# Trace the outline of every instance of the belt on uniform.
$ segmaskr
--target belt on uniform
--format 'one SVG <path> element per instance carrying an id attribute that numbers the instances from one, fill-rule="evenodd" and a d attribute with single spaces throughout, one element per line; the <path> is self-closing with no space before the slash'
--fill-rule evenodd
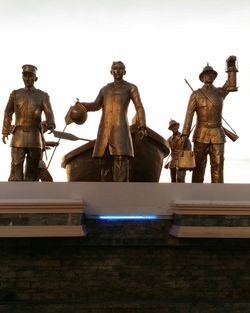
<path id="1" fill-rule="evenodd" d="M 200 122 L 196 125 L 199 127 L 200 125 L 200 127 L 213 128 L 222 127 L 222 124 L 220 123 L 202 122 Z"/>
<path id="2" fill-rule="evenodd" d="M 34 129 L 39 129 L 39 126 L 31 125 L 17 125 L 16 124 L 15 129 L 19 130 L 18 129 L 23 131 L 26 132 L 30 132 L 36 130 Z"/>

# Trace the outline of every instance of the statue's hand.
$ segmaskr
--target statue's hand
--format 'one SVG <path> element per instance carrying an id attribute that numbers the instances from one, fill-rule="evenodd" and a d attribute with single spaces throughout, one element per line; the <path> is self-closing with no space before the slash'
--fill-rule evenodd
<path id="1" fill-rule="evenodd" d="M 47 129 L 50 131 L 49 134 L 53 132 L 55 128 L 55 125 L 53 124 L 47 124 Z"/>
<path id="2" fill-rule="evenodd" d="M 146 127 L 143 127 L 139 129 L 138 134 L 139 139 L 141 140 L 145 137 L 147 136 L 147 131 Z"/>
<path id="3" fill-rule="evenodd" d="M 78 98 L 76 98 L 77 102 L 76 100 L 75 105 L 79 106 L 77 105 L 82 104 Z"/>
<path id="4" fill-rule="evenodd" d="M 182 149 L 185 150 L 186 150 L 186 148 L 188 145 L 189 139 L 188 141 L 189 135 L 185 134 L 181 134 L 182 142 L 183 142 Z"/>
<path id="5" fill-rule="evenodd" d="M 2 138 L 3 143 L 6 144 L 6 138 L 8 141 L 8 135 L 3 135 Z"/>
<path id="6" fill-rule="evenodd" d="M 80 102 L 80 101 L 78 98 L 74 105 L 75 108 L 84 107 L 85 110 L 87 110 L 84 102 Z"/>

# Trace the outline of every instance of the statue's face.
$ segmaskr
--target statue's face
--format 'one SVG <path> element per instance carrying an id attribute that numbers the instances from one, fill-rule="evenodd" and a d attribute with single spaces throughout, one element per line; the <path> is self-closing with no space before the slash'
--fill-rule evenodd
<path id="1" fill-rule="evenodd" d="M 122 64 L 116 63 L 118 64 L 113 65 L 111 70 L 111 74 L 112 74 L 115 80 L 119 80 L 122 79 L 126 72 L 125 69 Z"/>
<path id="2" fill-rule="evenodd" d="M 174 124 L 173 126 L 172 124 L 171 130 L 174 134 L 178 132 L 179 126 L 178 124 Z"/>
<path id="3" fill-rule="evenodd" d="M 213 72 L 207 72 L 203 74 L 203 82 L 206 84 L 212 84 L 215 79 L 215 76 Z"/>
<path id="4" fill-rule="evenodd" d="M 25 87 L 29 88 L 32 87 L 37 79 L 36 75 L 34 73 L 28 72 L 24 72 L 22 77 L 23 79 L 23 80 Z"/>

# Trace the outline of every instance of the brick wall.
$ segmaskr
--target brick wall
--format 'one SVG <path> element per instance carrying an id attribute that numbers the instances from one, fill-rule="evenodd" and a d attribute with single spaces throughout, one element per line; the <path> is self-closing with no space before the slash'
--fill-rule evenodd
<path id="1" fill-rule="evenodd" d="M 250 312 L 250 241 L 246 239 L 176 239 L 168 235 L 171 220 L 109 222 L 94 220 L 86 220 L 86 227 L 89 235 L 84 238 L 38 238 L 0 239 L 0 312 L 12 313 L 72 313 L 141 312 L 146 313 L 157 312 L 185 313 Z"/>

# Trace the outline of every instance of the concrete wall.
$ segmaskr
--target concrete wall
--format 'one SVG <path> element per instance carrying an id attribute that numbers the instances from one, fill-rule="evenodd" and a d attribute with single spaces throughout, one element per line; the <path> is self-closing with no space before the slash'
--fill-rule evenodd
<path id="1" fill-rule="evenodd" d="M 83 200 L 87 206 L 85 211 L 87 215 L 112 214 L 118 213 L 121 214 L 145 213 L 150 214 L 169 215 L 173 214 L 170 208 L 172 202 L 183 200 L 197 200 L 220 201 L 246 201 L 250 202 L 250 184 L 182 184 L 160 183 L 90 183 L 78 182 L 66 183 L 16 182 L 2 182 L 0 185 L 0 203 L 11 199 L 16 200 L 34 199 L 39 201 L 39 199 L 66 200 Z"/>

